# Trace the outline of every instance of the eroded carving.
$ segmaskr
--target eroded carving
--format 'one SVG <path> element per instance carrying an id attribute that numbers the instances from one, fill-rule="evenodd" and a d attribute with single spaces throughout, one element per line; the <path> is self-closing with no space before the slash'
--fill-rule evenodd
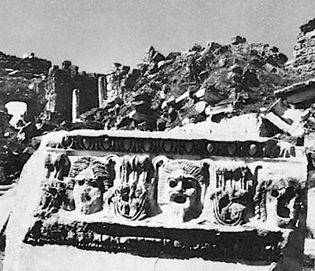
<path id="1" fill-rule="evenodd" d="M 197 160 L 171 159 L 165 156 L 159 156 L 152 158 L 148 155 L 111 155 L 97 158 L 88 156 L 79 158 L 74 161 L 68 176 L 64 176 L 69 170 L 70 160 L 65 153 L 57 156 L 55 162 L 48 156 L 45 164 L 48 174 L 55 172 L 45 186 L 40 207 L 42 211 L 54 213 L 60 208 L 70 211 L 74 209 L 85 215 L 96 213 L 105 209 L 105 217 L 109 215 L 130 220 L 140 220 L 152 217 L 160 223 L 175 222 L 183 223 L 197 218 L 212 223 L 233 226 L 247 223 L 254 219 L 263 222 L 269 221 L 272 225 L 282 227 L 295 227 L 298 221 L 302 203 L 300 181 L 295 178 L 285 178 L 285 170 L 274 175 L 269 173 L 259 180 L 258 175 L 262 166 L 258 163 L 251 165 L 241 161 L 214 161 L 209 159 Z"/>
<path id="2" fill-rule="evenodd" d="M 84 214 L 92 214 L 103 210 L 104 200 L 103 201 L 104 194 L 113 184 L 113 180 L 115 176 L 114 167 L 114 161 L 109 157 L 106 158 L 104 162 L 94 159 L 90 157 L 83 157 L 75 162 L 71 173 L 70 177 L 74 178 L 75 182 L 73 189 L 73 195 L 75 206 L 75 208 Z"/>
<path id="3" fill-rule="evenodd" d="M 54 180 L 52 181 L 48 181 L 50 182 L 44 184 L 42 188 L 42 194 L 37 212 L 36 211 L 35 216 L 41 216 L 45 217 L 50 215 L 50 214 L 58 212 L 59 210 L 63 205 L 65 201 L 66 197 L 65 187 L 65 183 L 62 182 L 58 180 Z"/>
<path id="4" fill-rule="evenodd" d="M 278 158 L 276 144 L 269 145 L 265 142 L 231 142 L 166 138 L 141 138 L 125 136 L 88 136 L 84 134 L 76 136 L 72 135 L 62 142 L 69 150 L 51 149 L 45 163 L 47 174 L 38 216 L 26 236 L 24 242 L 35 245 L 54 244 L 75 246 L 81 249 L 106 251 L 111 253 L 120 252 L 149 257 L 191 258 L 195 257 L 214 260 L 223 259 L 249 259 L 257 261 L 274 261 L 278 260 L 296 228 L 303 224 L 303 209 L 306 204 L 305 188 L 306 176 L 303 172 L 306 168 L 304 157 L 297 151 L 294 156 Z M 79 156 L 88 153 L 95 156 Z M 64 157 L 66 152 L 71 157 Z M 71 164 L 70 172 L 67 168 Z"/>
<path id="5" fill-rule="evenodd" d="M 136 155 L 134 156 L 125 156 L 121 158 L 118 169 L 118 175 L 115 181 L 115 189 L 114 206 L 116 214 L 124 218 L 134 220 L 143 218 L 146 216 L 150 216 L 156 213 L 153 193 L 154 189 L 154 173 L 153 166 L 149 157 L 145 155 Z"/>
<path id="6" fill-rule="evenodd" d="M 71 167 L 71 163 L 69 158 L 67 154 L 66 153 L 62 153 L 58 155 L 54 161 L 53 162 L 50 154 L 48 154 L 45 160 L 45 168 L 47 169 L 46 178 L 50 178 L 52 172 L 53 173 L 54 171 L 54 178 L 58 179 L 59 180 L 63 180 L 64 177 L 68 176 Z"/>
<path id="7" fill-rule="evenodd" d="M 158 203 L 164 212 L 172 218 L 178 221 L 185 222 L 198 217 L 201 213 L 203 208 L 203 198 L 205 190 L 209 183 L 209 164 L 205 162 L 182 160 L 172 160 L 165 157 L 157 157 L 155 160 L 156 167 L 158 171 Z"/>
<path id="8" fill-rule="evenodd" d="M 217 221 L 222 224 L 229 225 L 237 225 L 246 222 L 248 222 L 249 218 L 254 216 L 254 200 L 253 200 L 258 182 L 257 180 L 258 170 L 261 169 L 261 165 L 256 167 L 254 173 L 246 166 L 241 167 L 236 167 L 232 169 L 223 168 L 216 171 L 216 189 L 212 196 L 214 203 L 214 211 Z"/>
<path id="9" fill-rule="evenodd" d="M 257 187 L 257 190 L 254 198 L 255 206 L 255 219 L 283 228 L 294 228 L 298 226 L 298 222 L 300 218 L 300 213 L 303 207 L 303 189 L 301 185 L 301 181 L 296 178 L 281 176 L 283 177 L 275 176 L 274 180 L 261 181 Z"/>

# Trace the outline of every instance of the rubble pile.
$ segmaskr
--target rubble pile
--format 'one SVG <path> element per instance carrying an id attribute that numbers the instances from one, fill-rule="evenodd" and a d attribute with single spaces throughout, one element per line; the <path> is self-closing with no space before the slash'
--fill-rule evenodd
<path id="1" fill-rule="evenodd" d="M 315 18 L 300 26 L 300 32 L 297 38 L 297 43 L 294 47 L 294 55 L 293 68 L 300 73 L 307 72 L 311 72 L 315 70 Z"/>
<path id="2" fill-rule="evenodd" d="M 28 107 L 26 121 L 32 123 L 27 126 L 27 142 L 33 136 L 53 130 L 70 130 L 79 128 L 163 131 L 190 124 L 199 123 L 205 120 L 218 123 L 223 119 L 250 113 L 258 113 L 262 119 L 261 136 L 277 136 L 282 138 L 287 136 L 296 143 L 307 133 L 313 130 L 313 109 L 314 98 L 312 73 L 301 74 L 300 68 L 306 63 L 308 68 L 312 66 L 312 53 L 310 47 L 312 43 L 312 34 L 315 28 L 315 19 L 301 27 L 301 32 L 298 38 L 299 49 L 295 45 L 296 54 L 293 67 L 289 67 L 287 57 L 275 47 L 260 43 L 248 43 L 244 37 L 236 36 L 232 38 L 230 43 L 225 45 L 210 41 L 204 46 L 196 44 L 186 51 L 169 53 L 164 55 L 152 46 L 146 50 L 143 61 L 134 68 L 115 62 L 112 69 L 107 75 L 82 72 L 69 61 L 64 61 L 61 68 L 45 60 L 39 59 L 32 54 L 22 59 L 0 53 L 0 106 L 11 100 L 25 101 Z M 73 94 L 77 95 L 77 109 L 80 119 L 73 117 Z M 303 54 L 309 58 L 309 62 L 303 62 Z"/>
<path id="3" fill-rule="evenodd" d="M 32 53 L 29 56 L 22 58 L 5 54 L 0 51 L 0 184 L 8 184 L 18 177 L 24 165 L 34 150 L 31 143 L 31 138 L 40 134 L 34 132 L 34 117 L 38 115 L 43 109 L 46 103 L 45 98 L 45 91 L 44 84 L 45 78 L 51 65 L 50 61 L 38 58 Z M 9 122 L 12 116 L 8 114 L 5 104 L 11 101 L 19 101 L 27 103 L 27 111 L 22 120 L 20 120 L 19 127 L 13 127 Z"/>
<path id="4" fill-rule="evenodd" d="M 0 76 L 5 76 L 5 75 L 13 77 L 23 77 L 29 79 L 36 77 L 40 77 L 42 73 L 43 74 L 47 75 L 48 71 L 51 66 L 51 62 L 47 60 L 43 59 L 37 58 L 34 53 L 29 54 L 29 55 L 22 58 L 10 55 L 7 55 L 0 51 Z"/>
<path id="5" fill-rule="evenodd" d="M 143 61 L 134 70 L 115 62 L 113 71 L 107 77 L 108 84 L 107 91 L 108 98 L 103 108 L 93 110 L 82 115 L 83 123 L 93 123 L 101 128 L 112 129 L 164 130 L 185 124 L 198 122 L 210 117 L 215 120 L 225 116 L 237 115 L 252 112 L 259 112 L 261 108 L 267 108 L 275 99 L 274 93 L 275 89 L 287 86 L 301 79 L 284 69 L 288 58 L 275 47 L 259 43 L 247 43 L 245 38 L 237 36 L 231 39 L 231 44 L 223 45 L 210 41 L 206 47 L 196 44 L 189 50 L 184 52 L 171 52 L 165 57 L 153 47 L 149 48 Z"/>

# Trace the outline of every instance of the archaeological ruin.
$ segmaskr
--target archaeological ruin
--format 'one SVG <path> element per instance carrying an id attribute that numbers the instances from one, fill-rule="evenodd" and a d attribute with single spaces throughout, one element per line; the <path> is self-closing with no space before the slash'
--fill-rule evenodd
<path id="1" fill-rule="evenodd" d="M 32 52 L 26 59 L 0 53 L 0 213 L 0 251 L 4 252 L 3 271 L 44 270 L 101 270 L 132 270 L 165 270 L 171 266 L 175 270 L 247 270 L 298 271 L 305 267 L 306 258 L 314 263 L 314 255 L 306 255 L 308 244 L 313 241 L 315 230 L 309 222 L 312 217 L 308 196 L 315 185 L 315 94 L 313 47 L 315 23 L 314 18 L 301 26 L 292 62 L 275 47 L 260 43 L 249 43 L 244 37 L 236 36 L 225 46 L 210 40 L 205 46 L 196 44 L 186 51 L 164 55 L 152 46 L 147 49 L 143 61 L 134 68 L 115 62 L 110 73 L 98 74 L 81 71 L 67 59 L 60 67 L 37 57 Z M 11 101 L 24 101 L 28 106 L 19 126 L 9 125 L 10 116 L 4 106 Z"/>
<path id="2" fill-rule="evenodd" d="M 142 264 L 137 258 L 147 258 L 148 269 L 154 268 L 155 259 L 159 257 L 162 264 L 173 260 L 186 262 L 194 258 L 194 265 L 200 268 L 204 266 L 214 267 L 212 260 L 227 263 L 239 262 L 251 265 L 258 264 L 274 270 L 292 270 L 300 267 L 303 262 L 303 247 L 306 228 L 307 192 L 307 161 L 303 148 L 291 145 L 283 147 L 274 140 L 241 140 L 215 139 L 188 134 L 178 137 L 175 133 L 153 132 L 76 130 L 69 132 L 56 132 L 49 135 L 36 155 L 32 156 L 25 168 L 22 179 L 32 179 L 32 185 L 26 182 L 19 185 L 42 191 L 36 195 L 24 195 L 24 199 L 35 209 L 29 214 L 28 206 L 20 205 L 15 223 L 27 222 L 26 233 L 21 244 L 15 233 L 8 228 L 7 238 L 11 245 L 7 260 L 21 264 L 27 269 L 34 265 L 29 258 L 31 250 L 52 245 L 68 246 L 80 249 L 92 261 L 100 256 L 104 262 L 114 261 L 116 254 L 122 253 L 135 267 Z M 44 267 L 40 250 L 36 255 L 39 270 Z M 55 260 L 53 256 L 43 258 L 46 264 Z M 36 173 L 33 169 L 33 163 L 37 163 Z M 102 251 L 102 256 L 96 253 Z"/>

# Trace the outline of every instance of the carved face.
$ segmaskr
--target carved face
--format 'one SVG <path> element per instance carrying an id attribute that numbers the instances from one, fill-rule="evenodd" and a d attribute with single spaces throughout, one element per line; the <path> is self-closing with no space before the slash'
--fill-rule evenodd
<path id="1" fill-rule="evenodd" d="M 169 202 L 173 204 L 180 205 L 184 208 L 188 208 L 193 205 L 197 204 L 200 200 L 200 186 L 197 181 L 191 174 L 187 174 L 183 169 L 177 170 L 169 176 L 168 181 L 167 193 Z"/>
<path id="2" fill-rule="evenodd" d="M 78 209 L 81 213 L 86 214 L 92 214 L 102 210 L 103 208 L 103 200 L 104 188 L 102 180 L 95 178 L 94 174 L 91 168 L 87 168 L 78 174 L 75 179 L 76 182 L 74 188 L 73 193 L 76 209 Z"/>
<path id="3" fill-rule="evenodd" d="M 276 213 L 278 217 L 278 225 L 281 227 L 294 227 L 298 219 L 300 208 L 301 200 L 300 196 L 301 190 L 298 179 L 292 178 L 288 178 L 286 179 L 282 178 L 273 182 L 270 187 L 270 194 L 276 201 Z"/>
<path id="4" fill-rule="evenodd" d="M 202 210 L 201 193 L 201 183 L 204 183 L 204 179 L 202 167 L 198 164 L 188 161 L 170 161 L 170 160 L 160 167 L 160 174 L 158 196 L 158 202 L 161 204 L 161 208 L 168 212 L 172 212 L 171 216 L 177 220 L 183 222 L 188 221 L 199 216 Z"/>

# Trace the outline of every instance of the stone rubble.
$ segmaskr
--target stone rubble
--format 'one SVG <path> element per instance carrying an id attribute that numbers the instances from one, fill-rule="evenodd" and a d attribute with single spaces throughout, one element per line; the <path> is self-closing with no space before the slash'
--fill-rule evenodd
<path id="1" fill-rule="evenodd" d="M 239 138 L 258 139 L 262 137 L 270 137 L 294 144 L 308 146 L 309 158 L 314 160 L 315 128 L 315 97 L 314 93 L 315 47 L 315 18 L 301 26 L 298 41 L 294 48 L 294 58 L 292 62 L 275 47 L 259 43 L 248 43 L 245 37 L 237 36 L 232 38 L 230 44 L 222 45 L 210 40 L 205 46 L 194 44 L 191 49 L 181 52 L 170 52 L 167 56 L 161 53 L 152 46 L 146 50 L 144 60 L 134 68 L 115 62 L 112 71 L 107 74 L 94 74 L 82 72 L 68 60 L 64 61 L 61 68 L 51 65 L 50 61 L 38 58 L 32 53 L 26 59 L 0 53 L 0 186 L 7 188 L 18 177 L 24 165 L 38 145 L 37 136 L 52 130 L 71 130 L 79 128 L 88 128 L 100 130 L 122 130 L 169 131 L 174 134 L 194 133 L 221 138 Z M 9 124 L 10 116 L 3 106 L 10 100 L 25 101 L 28 105 L 27 115 L 18 130 Z M 78 93 L 76 108 L 77 112 L 71 112 L 73 89 Z M 71 122 L 71 113 L 75 113 L 76 122 Z"/>
<path id="2" fill-rule="evenodd" d="M 297 53 L 291 66 L 288 62 L 288 58 L 275 47 L 260 43 L 249 43 L 244 37 L 234 36 L 229 44 L 223 45 L 210 40 L 205 46 L 196 44 L 186 51 L 169 53 L 164 55 L 152 46 L 147 49 L 142 62 L 133 68 L 120 63 L 114 63 L 111 71 L 106 74 L 97 74 L 82 72 L 68 60 L 64 61 L 61 68 L 48 61 L 35 57 L 33 53 L 25 59 L 0 53 L 0 107 L 4 109 L 4 104 L 14 96 L 16 100 L 28 102 L 28 112 L 25 120 L 37 128 L 28 133 L 27 142 L 34 136 L 53 130 L 70 130 L 81 128 L 123 130 L 133 129 L 155 131 L 162 131 L 201 122 L 216 123 L 232 117 L 250 113 L 258 115 L 261 120 L 260 135 L 279 138 L 301 144 L 304 135 L 311 133 L 315 122 L 312 90 L 313 86 L 312 72 L 301 75 L 300 67 L 305 64 Z M 298 42 L 304 49 L 300 53 L 310 54 L 306 49 L 312 42 L 312 35 L 315 24 L 313 20 L 301 27 Z M 284 119 L 281 110 L 274 108 L 284 103 L 287 112 L 295 112 L 298 116 L 301 111 L 293 111 L 297 108 L 306 110 L 302 121 Z M 75 123 L 71 123 L 72 91 L 78 89 L 79 96 L 76 115 L 81 114 Z"/>
<path id="3" fill-rule="evenodd" d="M 104 127 L 104 123 L 106 129 L 123 129 L 160 130 L 169 129 L 189 123 L 203 121 L 208 117 L 215 119 L 220 115 L 219 120 L 224 116 L 228 116 L 254 112 L 258 113 L 260 107 L 268 107 L 274 98 L 273 91 L 277 87 L 285 86 L 298 79 L 291 75 L 283 78 L 280 71 L 284 72 L 284 65 L 287 59 L 277 48 L 262 44 L 248 44 L 245 38 L 236 37 L 232 39 L 232 44 L 224 45 L 209 41 L 206 47 L 196 44 L 189 50 L 184 52 L 172 52 L 165 57 L 152 46 L 147 50 L 143 61 L 133 70 L 126 74 L 119 63 L 114 64 L 115 69 L 108 77 L 109 86 L 107 89 L 109 98 L 101 109 L 96 109 L 82 115 L 83 124 Z M 145 94 L 151 98 L 135 102 L 134 98 Z M 115 110 L 116 105 L 112 101 L 118 97 L 123 101 Z M 94 115 L 94 111 L 101 112 L 103 119 L 99 118 L 100 114 Z M 133 82 L 126 85 L 126 81 Z"/>

